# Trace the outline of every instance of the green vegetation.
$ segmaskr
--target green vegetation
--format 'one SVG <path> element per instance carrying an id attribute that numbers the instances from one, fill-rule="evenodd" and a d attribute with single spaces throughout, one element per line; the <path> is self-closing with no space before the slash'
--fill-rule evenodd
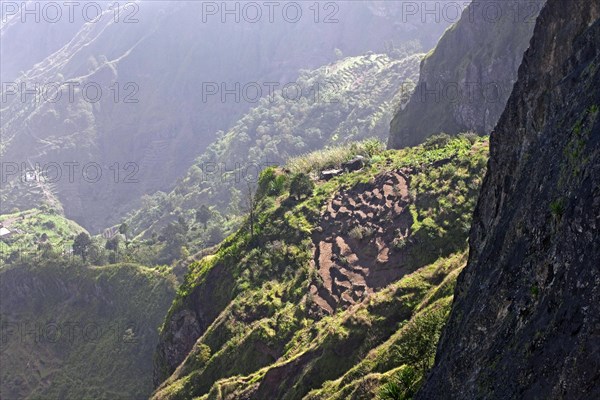
<path id="1" fill-rule="evenodd" d="M 438 144 L 393 151 L 376 146 L 364 153 L 365 144 L 347 145 L 293 159 L 285 171 L 271 167 L 260 175 L 252 216 L 248 216 L 241 229 L 227 238 L 212 255 L 192 264 L 161 329 L 161 344 L 176 342 L 177 320 L 189 312 L 202 314 L 201 334 L 184 361 L 173 375 L 162 353 L 157 354 L 157 364 L 166 380 L 154 395 L 154 399 L 219 399 L 252 395 L 261 398 L 345 399 L 375 397 L 383 385 L 398 386 L 400 395 L 409 398 L 431 366 L 439 334 L 449 312 L 455 279 L 466 260 L 467 237 L 470 219 L 487 161 L 487 139 L 463 135 Z M 401 249 L 412 264 L 399 280 L 391 282 L 361 302 L 328 315 L 317 312 L 318 306 L 308 288 L 321 278 L 313 265 L 313 234 L 324 228 L 320 215 L 336 193 L 369 184 L 382 174 L 391 171 L 403 171 L 409 178 L 411 226 Z M 367 155 L 366 166 L 360 171 L 342 174 L 327 181 L 310 182 L 316 185 L 299 196 L 292 188 L 292 181 L 302 174 L 302 181 L 319 173 L 306 159 L 322 159 L 321 168 L 329 167 L 332 160 L 351 159 L 355 154 Z M 365 240 L 373 233 L 367 229 L 356 229 L 350 234 Z"/>
<path id="2" fill-rule="evenodd" d="M 57 399 L 65 398 L 128 399 L 147 398 L 152 388 L 152 357 L 158 337 L 157 329 L 175 294 L 176 279 L 163 269 L 152 269 L 130 264 L 121 264 L 119 250 L 126 250 L 127 226 L 121 225 L 120 233 L 108 240 L 98 237 L 91 238 L 83 228 L 51 209 L 44 207 L 0 216 L 0 222 L 11 233 L 0 238 L 0 323 L 3 341 L 0 347 L 0 359 L 12 368 L 3 368 L 0 373 L 0 398 Z M 108 262 L 115 264 L 107 267 L 92 267 L 87 264 L 101 265 Z"/>
<path id="3" fill-rule="evenodd" d="M 296 198 L 296 200 L 301 200 L 311 195 L 314 189 L 314 183 L 308 175 L 304 173 L 297 173 L 292 179 L 290 185 L 290 195 Z"/>
<path id="4" fill-rule="evenodd" d="M 293 157 L 287 161 L 286 166 L 291 172 L 296 173 L 314 174 L 327 169 L 336 168 L 340 168 L 343 163 L 348 161 L 358 155 L 371 158 L 383 151 L 385 147 L 383 143 L 376 139 L 368 139 L 360 142 L 353 142 L 327 148 L 306 154 Z"/>
<path id="5" fill-rule="evenodd" d="M 35 261 L 35 266 L 28 263 L 20 263 L 0 270 L 0 323 L 3 333 L 0 354 L 3 367 L 0 372 L 0 397 L 8 399 L 85 399 L 126 400 L 147 398 L 152 389 L 152 355 L 158 338 L 157 329 L 175 293 L 173 277 L 153 269 L 127 264 L 119 264 L 107 267 L 83 267 L 79 265 L 64 265 L 59 262 L 44 259 Z"/>
<path id="6" fill-rule="evenodd" d="M 356 398 L 390 396 L 409 399 L 430 367 L 440 331 L 449 310 L 455 277 L 464 263 L 469 220 L 486 165 L 487 139 L 465 134 L 455 138 L 436 137 L 419 147 L 399 151 L 387 150 L 376 140 L 343 144 L 291 159 L 285 169 L 270 167 L 261 172 L 256 185 L 238 191 L 237 217 L 242 227 L 225 239 L 222 226 L 229 222 L 215 207 L 203 204 L 166 223 L 151 238 L 131 237 L 130 221 L 117 226 L 110 238 L 93 237 L 58 214 L 36 210 L 1 217 L 20 232 L 4 240 L 7 247 L 25 243 L 39 255 L 14 258 L 5 266 L 6 278 L 16 273 L 37 276 L 44 283 L 50 274 L 66 281 L 58 285 L 76 291 L 67 298 L 87 298 L 85 293 L 95 293 L 88 304 L 73 306 L 52 290 L 45 295 L 31 292 L 23 303 L 28 309 L 3 310 L 2 320 L 51 321 L 45 307 L 60 310 L 57 321 L 82 320 L 89 314 L 99 321 L 122 321 L 125 326 L 119 338 L 144 338 L 136 356 L 129 355 L 130 349 L 104 341 L 73 346 L 68 361 L 58 356 L 61 350 L 43 357 L 27 342 L 4 353 L 8 359 L 30 360 L 19 352 L 28 351 L 32 357 L 42 357 L 45 364 L 35 364 L 41 378 L 51 376 L 53 384 L 47 393 L 51 398 L 69 384 L 82 397 L 117 396 L 112 384 L 122 385 L 124 393 L 149 393 L 148 349 L 156 342 L 149 326 L 142 337 L 134 323 L 158 325 L 167 303 L 156 303 L 167 299 L 175 283 L 165 268 L 148 269 L 125 263 L 147 259 L 153 265 L 192 262 L 161 329 L 162 342 L 172 340 L 178 315 L 201 304 L 211 304 L 203 313 L 202 335 L 178 370 L 156 393 L 155 399 L 222 398 L 228 393 L 238 395 L 254 389 L 279 369 L 287 370 L 288 380 L 261 396 L 265 398 Z M 409 232 L 398 232 L 392 249 L 403 253 L 410 266 L 403 275 L 352 307 L 343 307 L 331 315 L 323 314 L 308 287 L 325 285 L 313 265 L 314 234 L 325 227 L 320 215 L 336 193 L 371 185 L 378 176 L 396 171 L 407 176 Z M 322 169 L 335 168 L 358 155 L 366 157 L 361 171 L 343 173 L 327 181 L 316 181 Z M 348 230 L 348 237 L 367 247 L 375 233 L 371 227 L 358 225 Z M 211 237 L 216 241 L 225 240 L 213 250 L 196 254 L 194 263 L 189 249 L 202 249 L 208 239 L 195 243 L 198 237 Z M 102 379 L 81 366 L 91 360 L 98 370 L 107 371 Z M 155 360 L 165 379 L 172 373 L 159 354 Z M 32 399 L 42 382 L 28 381 Z M 351 258 L 341 254 L 337 263 L 350 268 Z M 108 372 L 108 360 L 119 359 L 118 366 Z M 7 374 L 8 383 L 22 380 Z M 116 264 L 109 267 L 87 267 L 107 263 Z M 135 369 L 126 362 L 141 363 Z M 17 391 L 16 384 L 6 390 Z M 89 380 L 79 374 L 88 372 Z"/>
<path id="7" fill-rule="evenodd" d="M 576 124 L 572 127 L 571 131 L 570 140 L 567 142 L 563 152 L 566 161 L 562 164 L 561 172 L 558 184 L 558 189 L 563 190 L 571 182 L 581 177 L 582 172 L 590 161 L 587 157 L 582 157 L 588 144 L 593 127 L 599 115 L 598 111 L 598 107 L 595 105 L 590 107 L 583 113 Z"/>
<path id="8" fill-rule="evenodd" d="M 559 221 L 561 220 L 565 210 L 565 206 L 564 201 L 563 199 L 559 199 L 552 201 L 550 204 L 550 210 L 555 220 Z"/>
<path id="9" fill-rule="evenodd" d="M 25 259 L 55 259 L 69 255 L 75 238 L 79 233 L 85 233 L 84 229 L 74 222 L 67 219 L 63 216 L 51 209 L 45 207 L 41 209 L 32 209 L 27 211 L 10 214 L 0 215 L 0 223 L 12 233 L 0 238 L 0 268 Z"/>
<path id="10" fill-rule="evenodd" d="M 75 237 L 73 244 L 73 254 L 77 255 L 81 257 L 84 263 L 86 262 L 91 247 L 93 243 L 89 234 L 85 233 L 81 233 Z"/>

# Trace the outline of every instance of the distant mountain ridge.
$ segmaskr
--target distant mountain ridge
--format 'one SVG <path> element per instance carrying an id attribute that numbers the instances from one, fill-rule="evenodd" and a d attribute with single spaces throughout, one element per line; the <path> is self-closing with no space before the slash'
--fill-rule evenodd
<path id="1" fill-rule="evenodd" d="M 392 121 L 388 143 L 391 148 L 400 148 L 421 143 L 429 136 L 443 132 L 453 135 L 461 132 L 472 131 L 482 135 L 490 133 L 503 111 L 517 77 L 517 72 L 535 25 L 536 17 L 546 0 L 517 0 L 511 1 L 482 0 L 472 2 L 463 12 L 461 19 L 446 31 L 435 48 L 422 61 L 419 80 L 414 93 L 406 107 L 398 112 Z"/>
<path id="2" fill-rule="evenodd" d="M 313 94 L 297 100 L 278 92 L 272 98 L 264 99 L 237 121 L 231 129 L 224 133 L 199 156 L 183 178 L 179 179 L 173 190 L 167 193 L 158 193 L 144 199 L 143 205 L 127 221 L 134 234 L 143 234 L 146 238 L 157 232 L 168 222 L 176 220 L 178 215 L 193 220 L 195 211 L 203 205 L 209 205 L 217 212 L 229 217 L 235 217 L 236 213 L 231 211 L 244 205 L 236 203 L 236 196 L 232 196 L 232 190 L 243 196 L 247 189 L 247 184 L 256 182 L 260 170 L 271 165 L 283 165 L 289 158 L 327 147 L 372 138 L 384 141 L 388 133 L 387 128 L 395 110 L 407 101 L 418 77 L 418 65 L 423 54 L 411 54 L 415 50 L 411 48 L 397 59 L 381 54 L 345 58 L 314 70 L 303 70 L 297 81 L 299 87 L 314 90 Z"/>

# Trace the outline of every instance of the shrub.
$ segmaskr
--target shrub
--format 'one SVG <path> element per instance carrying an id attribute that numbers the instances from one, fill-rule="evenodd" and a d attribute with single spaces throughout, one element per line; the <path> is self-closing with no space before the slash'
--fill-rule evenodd
<path id="1" fill-rule="evenodd" d="M 196 211 L 195 216 L 195 220 L 203 225 L 205 230 L 207 228 L 207 224 L 211 218 L 212 217 L 212 213 L 208 206 L 204 205 L 203 205 Z"/>
<path id="2" fill-rule="evenodd" d="M 475 144 L 479 139 L 481 137 L 474 132 L 466 132 L 458 134 L 458 137 L 469 141 L 471 145 Z"/>
<path id="3" fill-rule="evenodd" d="M 265 196 L 278 196 L 285 190 L 287 182 L 286 176 L 283 174 L 278 174 L 276 169 L 273 167 L 269 167 L 261 172 L 259 177 L 257 191 L 257 195 L 261 198 Z"/>
<path id="4" fill-rule="evenodd" d="M 276 177 L 276 172 L 274 167 L 270 167 L 265 169 L 260 173 L 258 181 L 257 194 L 260 196 L 264 195 L 268 195 L 271 188 L 271 185 L 274 181 Z"/>
<path id="5" fill-rule="evenodd" d="M 450 135 L 449 135 L 445 133 L 441 133 L 439 134 L 430 136 L 425 142 L 424 144 L 424 148 L 429 150 L 444 147 L 449 143 L 451 139 Z"/>
<path id="6" fill-rule="evenodd" d="M 356 240 L 360 240 L 371 237 L 374 233 L 373 228 L 358 225 L 353 228 L 349 231 L 349 236 L 354 239 Z"/>
<path id="7" fill-rule="evenodd" d="M 405 366 L 388 382 L 381 387 L 378 396 L 379 400 L 405 400 L 412 399 L 421 383 L 421 376 L 413 367 Z"/>
<path id="8" fill-rule="evenodd" d="M 50 230 L 52 230 L 56 228 L 56 226 L 55 222 L 50 220 L 51 221 L 47 221 L 42 224 L 43 228 Z"/>
<path id="9" fill-rule="evenodd" d="M 388 382 L 381 387 L 379 393 L 378 398 L 381 400 L 400 400 L 404 399 L 402 390 L 399 385 L 397 381 L 393 380 Z"/>
<path id="10" fill-rule="evenodd" d="M 553 216 L 556 220 L 560 220 L 562 217 L 564 213 L 565 209 L 564 201 L 562 199 L 558 199 L 553 201 L 550 203 L 550 210 Z"/>
<path id="11" fill-rule="evenodd" d="M 313 191 L 314 187 L 314 183 L 309 176 L 303 173 L 297 173 L 292 179 L 290 186 L 290 195 L 295 197 L 298 201 L 299 200 L 306 197 L 311 195 Z"/>
<path id="12" fill-rule="evenodd" d="M 443 306 L 435 306 L 434 308 L 418 316 L 407 325 L 405 329 L 405 333 L 400 343 L 396 345 L 395 351 L 402 363 L 414 366 L 421 373 L 426 373 L 433 364 L 437 345 L 441 332 L 447 317 L 448 308 Z"/>

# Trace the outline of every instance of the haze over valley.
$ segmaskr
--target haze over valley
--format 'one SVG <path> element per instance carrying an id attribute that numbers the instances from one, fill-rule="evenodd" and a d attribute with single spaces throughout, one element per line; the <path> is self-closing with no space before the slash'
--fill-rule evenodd
<path id="1" fill-rule="evenodd" d="M 0 394 L 1 400 L 210 400 L 600 399 L 600 235 L 600 4 L 597 0 L 347 1 L 4 1 L 0 2 Z"/>

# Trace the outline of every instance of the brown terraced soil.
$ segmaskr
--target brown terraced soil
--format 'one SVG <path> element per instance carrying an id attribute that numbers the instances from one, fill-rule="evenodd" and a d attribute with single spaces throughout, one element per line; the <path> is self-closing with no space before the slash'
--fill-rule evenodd
<path id="1" fill-rule="evenodd" d="M 321 279 L 312 283 L 310 290 L 315 312 L 330 314 L 340 307 L 344 308 L 361 301 L 369 294 L 409 273 L 403 250 L 394 247 L 394 238 L 408 238 L 413 221 L 407 206 L 410 204 L 409 191 L 409 177 L 402 170 L 379 175 L 371 183 L 358 185 L 351 189 L 339 192 L 329 203 L 321 219 L 321 231 L 313 233 L 313 242 L 315 246 L 313 261 Z"/>

